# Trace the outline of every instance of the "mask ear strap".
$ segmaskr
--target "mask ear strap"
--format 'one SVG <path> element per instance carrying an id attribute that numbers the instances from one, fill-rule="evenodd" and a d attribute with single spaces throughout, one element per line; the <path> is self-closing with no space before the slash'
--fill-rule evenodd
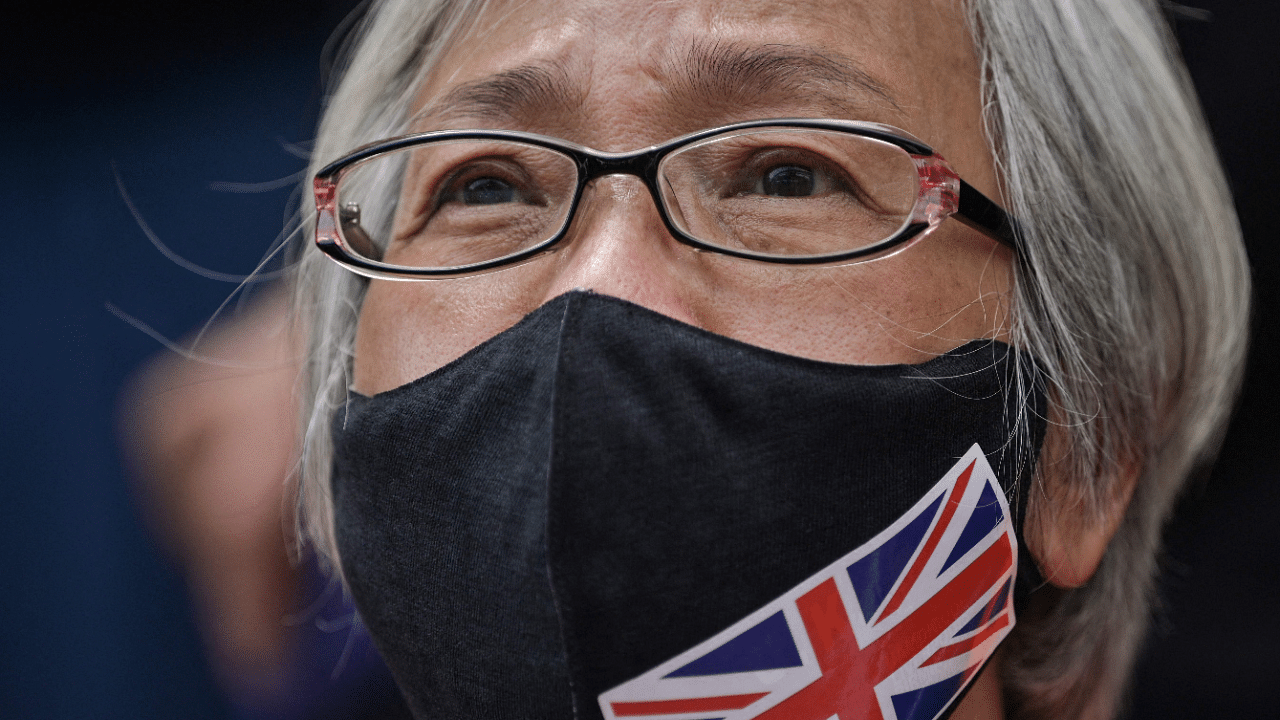
<path id="1" fill-rule="evenodd" d="M 1046 585 L 1046 580 L 1034 559 L 1025 539 L 1025 525 L 1034 477 L 1047 432 L 1048 394 L 1046 377 L 1033 358 L 1025 353 L 1018 353 L 1016 362 L 1020 363 L 1019 372 L 1030 381 L 1022 402 L 1029 426 L 1030 458 L 1020 470 L 1017 481 L 1017 512 L 1015 527 L 1018 549 L 1016 576 L 1013 595 L 1015 612 L 1020 615 L 1025 611 L 1031 595 Z"/>
<path id="2" fill-rule="evenodd" d="M 1031 596 L 1035 592 L 1045 586 L 1046 582 L 1026 545 L 1023 536 L 1019 532 L 1018 537 L 1018 552 L 1017 571 L 1013 595 L 1014 609 L 1017 616 L 1021 617 L 1026 610 Z"/>

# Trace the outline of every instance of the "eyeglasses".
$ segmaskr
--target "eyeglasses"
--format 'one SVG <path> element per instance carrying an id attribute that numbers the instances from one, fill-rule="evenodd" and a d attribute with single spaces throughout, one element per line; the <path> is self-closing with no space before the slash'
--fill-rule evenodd
<path id="1" fill-rule="evenodd" d="M 317 212 L 316 243 L 322 251 L 357 274 L 386 279 L 435 279 L 475 274 L 525 261 L 556 248 L 564 240 L 587 184 L 603 175 L 637 175 L 646 185 L 671 236 L 693 248 L 761 262 L 806 265 L 850 264 L 881 257 L 918 240 L 950 216 L 1017 250 L 1016 223 L 1004 210 L 959 178 L 943 158 L 924 143 L 895 128 L 873 123 L 831 120 L 790 119 L 747 122 L 701 131 L 631 153 L 605 153 L 557 139 L 523 132 L 476 130 L 427 132 L 395 138 L 366 146 L 323 168 L 314 179 Z"/>

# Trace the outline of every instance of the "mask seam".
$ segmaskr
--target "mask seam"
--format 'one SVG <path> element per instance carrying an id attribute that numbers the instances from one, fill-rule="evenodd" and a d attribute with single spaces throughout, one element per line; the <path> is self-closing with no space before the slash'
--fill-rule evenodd
<path id="1" fill-rule="evenodd" d="M 558 632 L 569 690 L 571 708 L 574 720 L 580 717 L 572 665 L 570 661 L 564 607 L 557 591 L 553 567 L 551 542 L 552 502 L 552 476 L 557 452 L 559 427 L 556 422 L 559 397 L 558 391 L 561 371 L 563 340 L 566 330 L 569 312 L 576 300 L 571 295 L 565 305 L 556 338 L 555 363 L 553 370 L 550 403 L 550 420 L 548 458 L 546 477 L 546 513 L 542 538 L 546 567 L 546 576 L 556 618 Z"/>

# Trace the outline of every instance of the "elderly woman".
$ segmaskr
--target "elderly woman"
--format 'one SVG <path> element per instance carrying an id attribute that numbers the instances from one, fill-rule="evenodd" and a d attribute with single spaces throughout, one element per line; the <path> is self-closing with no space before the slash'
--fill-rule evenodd
<path id="1" fill-rule="evenodd" d="M 1155 3 L 1144 0 L 872 0 L 774 2 L 699 0 L 384 0 L 368 12 L 322 122 L 315 154 L 315 247 L 303 253 L 298 299 L 310 336 L 302 502 L 312 537 L 335 558 L 373 635 L 418 717 L 801 718 L 1105 718 L 1114 715 L 1145 627 L 1161 527 L 1186 476 L 1215 451 L 1240 376 L 1249 289 L 1242 244 L 1215 154 Z"/>

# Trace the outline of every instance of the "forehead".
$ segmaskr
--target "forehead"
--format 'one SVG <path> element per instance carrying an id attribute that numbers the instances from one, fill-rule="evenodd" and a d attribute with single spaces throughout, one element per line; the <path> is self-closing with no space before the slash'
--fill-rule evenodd
<path id="1" fill-rule="evenodd" d="M 415 101 L 414 131 L 458 127 L 507 127 L 557 135 L 605 150 L 627 150 L 697 129 L 742 120 L 771 117 L 810 116 L 871 120 L 902 127 L 944 151 L 980 135 L 977 65 L 958 0 L 732 0 L 496 0 L 463 35 L 455 39 L 425 79 Z"/>

